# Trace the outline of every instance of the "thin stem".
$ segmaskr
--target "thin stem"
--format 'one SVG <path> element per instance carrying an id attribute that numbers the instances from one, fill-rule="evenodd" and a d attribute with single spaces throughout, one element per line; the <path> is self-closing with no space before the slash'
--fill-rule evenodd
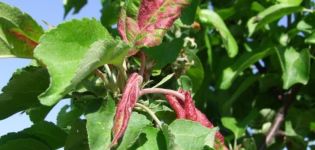
<path id="1" fill-rule="evenodd" d="M 146 67 L 146 57 L 144 53 L 145 52 L 140 52 L 139 55 L 140 55 L 141 65 L 139 73 L 141 76 L 144 76 L 145 71 Z"/>
<path id="2" fill-rule="evenodd" d="M 99 77 L 101 80 L 102 78 L 102 81 L 106 84 L 108 84 L 108 82 L 106 78 L 102 72 L 98 69 L 96 69 L 94 73 L 95 73 L 95 75 Z"/>
<path id="3" fill-rule="evenodd" d="M 151 110 L 146 106 L 139 103 L 136 103 L 135 106 L 138 107 L 139 107 L 146 111 L 152 118 L 157 124 L 159 128 L 160 127 L 161 128 L 162 123 L 161 122 L 152 110 Z"/>
<path id="4" fill-rule="evenodd" d="M 172 95 L 182 100 L 183 101 L 185 101 L 185 96 L 182 94 L 176 91 L 167 89 L 159 88 L 145 88 L 147 89 L 142 89 L 140 92 L 140 96 L 147 94 L 153 93 L 157 93 L 164 94 Z"/>

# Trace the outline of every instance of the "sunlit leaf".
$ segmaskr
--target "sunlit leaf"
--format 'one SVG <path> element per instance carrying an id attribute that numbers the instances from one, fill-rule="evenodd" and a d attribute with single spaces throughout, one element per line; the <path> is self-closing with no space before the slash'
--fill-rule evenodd
<path id="1" fill-rule="evenodd" d="M 87 128 L 88 136 L 89 146 L 91 150 L 101 150 L 109 148 L 109 147 L 111 143 L 111 130 L 113 125 L 113 121 L 115 112 L 115 104 L 112 98 L 108 98 L 106 104 L 102 104 L 98 110 L 94 110 L 94 112 L 91 112 L 86 115 L 87 121 Z"/>
<path id="2" fill-rule="evenodd" d="M 185 120 L 175 120 L 174 122 L 170 124 L 167 132 L 164 128 L 164 134 L 166 138 L 168 144 L 168 148 L 176 149 L 195 150 L 199 149 L 201 150 L 206 145 L 210 146 L 208 147 L 213 147 L 215 138 L 215 134 L 218 130 L 215 128 L 211 129 L 207 128 L 196 122 Z"/>
<path id="3" fill-rule="evenodd" d="M 220 83 L 220 88 L 223 89 L 227 89 L 230 87 L 237 76 L 251 65 L 258 61 L 258 60 L 263 58 L 272 53 L 273 51 L 274 50 L 270 48 L 262 51 L 246 53 L 239 57 L 236 61 L 232 66 L 225 69 L 224 69 L 221 82 Z"/>
<path id="4" fill-rule="evenodd" d="M 248 28 L 249 32 L 249 35 L 251 35 L 256 31 L 264 27 L 265 25 L 270 23 L 284 16 L 292 13 L 297 12 L 302 10 L 302 7 L 298 6 L 291 5 L 287 4 L 276 4 L 266 9 L 255 16 L 249 19 L 247 23 Z"/>
<path id="5" fill-rule="evenodd" d="M 201 22 L 209 25 L 213 25 L 215 29 L 219 32 L 222 37 L 223 41 L 223 43 L 227 51 L 229 57 L 235 57 L 238 53 L 238 46 L 236 42 L 236 41 L 224 22 L 218 14 L 212 11 L 208 10 L 200 10 L 199 13 L 199 18 Z"/>
<path id="6" fill-rule="evenodd" d="M 127 53 L 129 47 L 119 40 L 113 40 L 112 38 L 105 28 L 98 22 L 94 19 L 83 19 L 81 20 L 74 20 L 61 24 L 55 28 L 44 34 L 40 40 L 40 45 L 35 50 L 35 57 L 40 61 L 46 65 L 51 78 L 51 82 L 49 88 L 38 97 L 43 105 L 53 105 L 61 99 L 69 92 L 75 88 L 79 83 L 98 67 L 105 63 L 120 64 Z"/>
<path id="7" fill-rule="evenodd" d="M 145 116 L 135 112 L 133 113 L 132 114 L 130 120 L 128 124 L 128 126 L 120 144 L 117 150 L 124 150 L 130 148 L 135 142 L 141 133 L 143 132 L 144 128 L 150 125 L 151 125 L 151 121 L 148 120 Z"/>
<path id="8" fill-rule="evenodd" d="M 309 53 L 307 49 L 302 50 L 301 52 L 297 52 L 294 48 L 289 48 L 282 51 L 278 49 L 280 57 L 279 58 L 282 65 L 283 72 L 282 76 L 283 82 L 283 87 L 284 89 L 288 89 L 293 85 L 297 83 L 307 84 L 308 80 L 309 80 L 310 70 L 310 58 Z"/>

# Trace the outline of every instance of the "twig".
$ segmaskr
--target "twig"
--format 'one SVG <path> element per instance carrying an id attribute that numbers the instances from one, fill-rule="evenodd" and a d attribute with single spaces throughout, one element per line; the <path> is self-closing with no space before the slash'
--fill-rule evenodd
<path id="1" fill-rule="evenodd" d="M 145 88 L 147 89 L 142 89 L 140 92 L 140 96 L 147 94 L 154 93 L 167 94 L 172 95 L 182 100 L 183 101 L 185 101 L 185 96 L 182 94 L 176 91 L 167 89 L 159 88 Z"/>
<path id="2" fill-rule="evenodd" d="M 265 150 L 267 146 L 267 145 L 271 144 L 272 140 L 277 134 L 280 128 L 280 127 L 285 119 L 285 117 L 287 113 L 290 106 L 294 100 L 297 93 L 300 88 L 300 86 L 294 86 L 296 87 L 292 87 L 292 89 L 288 91 L 289 92 L 283 94 L 282 99 L 284 103 L 282 107 L 281 106 L 277 112 L 276 116 L 268 132 L 267 132 L 265 140 L 263 144 L 261 145 L 260 150 Z"/>
<path id="3" fill-rule="evenodd" d="M 265 142 L 268 146 L 270 144 L 273 138 L 276 134 L 280 127 L 283 121 L 285 116 L 284 111 L 284 110 L 285 109 L 283 105 L 278 111 L 272 125 L 269 130 L 266 136 Z"/>
<path id="4" fill-rule="evenodd" d="M 162 123 L 161 122 L 152 110 L 151 110 L 146 106 L 139 103 L 136 103 L 135 106 L 138 107 L 139 107 L 145 110 L 152 118 L 157 124 L 159 128 L 160 127 L 161 128 Z"/>

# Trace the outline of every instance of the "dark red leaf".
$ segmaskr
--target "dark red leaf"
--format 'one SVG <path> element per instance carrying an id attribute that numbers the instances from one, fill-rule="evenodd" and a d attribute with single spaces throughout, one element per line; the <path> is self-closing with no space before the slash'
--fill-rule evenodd
<path id="1" fill-rule="evenodd" d="M 179 99 L 171 95 L 166 95 L 166 98 L 170 104 L 170 105 L 174 110 L 178 119 L 185 119 L 194 121 L 198 122 L 202 125 L 209 128 L 213 128 L 214 127 L 213 125 L 203 113 L 195 107 L 194 102 L 192 98 L 190 93 L 186 91 L 181 90 L 177 91 L 185 95 L 185 101 L 183 102 Z M 224 138 L 223 135 L 219 132 L 218 131 L 215 135 L 215 148 L 218 149 L 222 149 L 226 150 L 229 149 L 225 146 L 224 142 Z"/>

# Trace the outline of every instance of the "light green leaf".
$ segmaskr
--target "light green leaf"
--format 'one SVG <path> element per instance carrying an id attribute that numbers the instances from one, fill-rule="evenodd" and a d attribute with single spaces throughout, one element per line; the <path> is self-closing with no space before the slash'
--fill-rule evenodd
<path id="1" fill-rule="evenodd" d="M 38 140 L 31 138 L 23 138 L 21 139 L 17 139 L 11 140 L 6 143 L 2 145 L 0 145 L 0 150 L 48 150 L 52 149 L 50 148 L 44 143 Z"/>
<path id="2" fill-rule="evenodd" d="M 244 135 L 245 133 L 245 127 L 238 124 L 237 120 L 235 118 L 229 117 L 222 117 L 221 119 L 222 123 L 224 126 L 225 127 L 232 131 L 236 139 L 237 138 L 238 138 Z"/>
<path id="3" fill-rule="evenodd" d="M 200 10 L 199 14 L 199 18 L 202 23 L 209 24 L 213 25 L 215 29 L 219 32 L 222 37 L 223 43 L 227 51 L 229 57 L 234 57 L 237 55 L 238 51 L 238 46 L 233 36 L 230 32 L 226 25 L 219 15 L 216 13 L 210 10 Z"/>
<path id="4" fill-rule="evenodd" d="M 75 14 L 79 13 L 80 10 L 87 4 L 87 0 L 63 0 L 64 10 L 65 10 L 64 15 L 65 18 L 69 12 L 73 9 L 74 9 L 73 14 Z"/>
<path id="5" fill-rule="evenodd" d="M 50 87 L 38 97 L 43 105 L 52 105 L 56 103 L 72 90 L 95 69 L 101 65 L 106 63 L 117 64 L 121 63 L 128 50 L 128 46 L 121 41 L 117 40 L 113 40 L 109 33 L 107 31 L 99 22 L 94 19 L 85 19 L 81 20 L 74 20 L 62 24 L 44 34 L 40 40 L 40 45 L 35 50 L 35 57 L 47 66 L 51 79 Z"/>
<path id="6" fill-rule="evenodd" d="M 151 127 L 147 127 L 143 129 L 143 133 L 144 133 L 146 138 L 146 142 L 144 144 L 137 148 L 137 150 L 159 150 L 160 145 L 161 146 L 158 140 L 158 134 L 159 130 L 157 128 Z"/>
<path id="7" fill-rule="evenodd" d="M 270 48 L 265 50 L 256 52 L 251 52 L 243 54 L 240 58 L 238 58 L 232 66 L 225 69 L 224 69 L 222 77 L 222 79 L 219 86 L 220 86 L 221 89 L 227 89 L 230 87 L 237 76 L 246 69 L 259 60 L 265 57 L 273 52 L 273 49 Z"/>
<path id="8" fill-rule="evenodd" d="M 172 149 L 195 150 L 202 150 L 204 147 L 206 145 L 213 148 L 213 146 L 215 138 L 215 134 L 218 130 L 216 128 L 210 129 L 203 126 L 200 123 L 187 120 L 176 120 L 168 126 L 168 131 L 163 130 L 165 136 L 168 144 L 169 149 L 171 143 L 172 147 L 171 145 Z"/>
<path id="9" fill-rule="evenodd" d="M 310 33 L 312 34 L 310 35 L 305 39 L 305 43 L 314 44 L 315 44 L 315 32 L 312 32 L 314 33 Z"/>
<path id="10" fill-rule="evenodd" d="M 36 107 L 40 106 L 37 96 L 47 88 L 49 83 L 49 77 L 46 69 L 37 67 L 27 67 L 23 69 L 18 69 L 13 75 L 7 86 L 5 86 L 2 90 L 3 93 L 0 94 L 0 120 L 4 119 L 20 111 L 36 106 Z"/>
<path id="11" fill-rule="evenodd" d="M 301 52 L 298 52 L 293 48 L 292 47 L 280 52 L 280 56 L 279 58 L 282 65 L 283 72 L 282 76 L 283 82 L 283 87 L 284 89 L 288 89 L 293 85 L 297 83 L 307 84 L 308 80 L 309 80 L 310 70 L 310 55 L 307 49 L 302 50 Z"/>
<path id="12" fill-rule="evenodd" d="M 276 0 L 279 2 L 283 4 L 286 4 L 294 6 L 298 6 L 304 1 L 302 0 Z"/>
<path id="13" fill-rule="evenodd" d="M 89 146 L 91 150 L 103 150 L 110 147 L 111 141 L 111 132 L 113 124 L 113 121 L 115 113 L 115 104 L 112 98 L 108 98 L 107 102 L 106 104 L 102 104 L 99 109 L 89 113 L 86 115 L 87 123 L 86 127 L 87 127 L 88 136 Z"/>
<path id="14" fill-rule="evenodd" d="M 265 25 L 270 23 L 286 15 L 296 12 L 301 11 L 303 8 L 299 6 L 295 6 L 286 4 L 277 4 L 268 8 L 261 12 L 257 15 L 249 19 L 247 23 L 248 28 L 249 32 L 249 36 L 250 36 L 256 31 L 264 27 Z"/>
<path id="15" fill-rule="evenodd" d="M 139 136 L 143 131 L 143 129 L 151 124 L 151 121 L 150 121 L 143 115 L 136 112 L 133 112 L 132 114 L 125 133 L 119 146 L 117 149 L 118 150 L 125 150 L 131 147 L 135 142 L 138 138 Z"/>
<path id="16" fill-rule="evenodd" d="M 39 38 L 43 33 L 43 30 L 29 15 L 22 12 L 18 9 L 10 6 L 4 3 L 0 2 L 0 56 L 5 57 L 15 56 L 19 57 L 28 58 L 33 58 L 33 50 L 36 45 Z"/>
<path id="17" fill-rule="evenodd" d="M 154 88 L 159 87 L 160 86 L 169 80 L 174 76 L 174 73 L 173 73 L 171 74 L 170 74 L 166 76 L 158 83 L 151 88 Z"/>

